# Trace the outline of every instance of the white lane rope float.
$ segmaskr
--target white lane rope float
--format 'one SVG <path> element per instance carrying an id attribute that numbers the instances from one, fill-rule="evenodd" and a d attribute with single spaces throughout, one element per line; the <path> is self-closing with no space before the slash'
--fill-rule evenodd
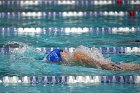
<path id="1" fill-rule="evenodd" d="M 0 28 L 0 34 L 3 35 L 9 34 L 7 35 L 14 34 L 18 34 L 20 35 L 28 33 L 27 34 L 33 33 L 42 34 L 46 34 L 48 32 L 55 32 L 53 33 L 58 32 L 63 32 L 67 34 L 72 33 L 76 33 L 74 34 L 78 33 L 77 34 L 90 32 L 97 33 L 105 34 L 106 33 L 112 34 L 125 33 L 131 33 L 140 32 L 140 27 L 63 27 L 59 28 L 55 27 L 56 28 L 51 27 L 45 28 L 38 28 L 40 27 L 34 28 L 26 28 L 28 27 L 24 28 L 21 27 L 17 28 Z"/>
<path id="2" fill-rule="evenodd" d="M 140 17 L 140 12 L 138 11 L 128 11 L 130 12 L 126 11 L 118 11 L 120 12 L 116 11 L 69 11 L 57 12 L 53 11 L 55 12 L 0 12 L 0 18 L 6 18 L 4 17 L 11 18 L 20 18 L 25 17 L 29 18 L 27 17 L 35 18 L 39 18 L 54 17 L 97 17 L 102 16 L 107 17 L 105 16 L 109 17 L 107 16 L 116 17 L 135 17 L 133 16 L 138 17 Z"/>
<path id="3" fill-rule="evenodd" d="M 92 83 L 90 84 L 103 83 L 114 83 L 135 84 L 140 83 L 140 76 L 124 75 L 126 76 L 44 76 L 40 77 L 32 76 L 25 76 L 21 77 L 15 76 L 5 76 L 1 79 L 3 80 L 0 80 L 0 83 L 7 84 L 20 84 L 18 83 L 27 84 L 40 84 L 38 83 L 45 84 L 70 84 L 79 83 L 88 84 Z"/>

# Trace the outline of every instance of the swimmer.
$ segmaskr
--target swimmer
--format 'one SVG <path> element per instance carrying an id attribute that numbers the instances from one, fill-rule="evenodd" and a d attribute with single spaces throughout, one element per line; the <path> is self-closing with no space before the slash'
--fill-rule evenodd
<path id="1" fill-rule="evenodd" d="M 133 71 L 140 70 L 140 64 L 128 63 L 120 62 L 122 63 L 118 62 L 117 63 L 110 61 L 112 60 L 105 59 L 101 53 L 100 53 L 98 49 L 94 48 L 93 47 L 91 51 L 90 48 L 84 47 L 85 46 L 80 46 L 74 50 L 75 51 L 71 53 L 67 51 L 59 49 L 55 49 L 48 54 L 47 53 L 43 60 L 44 61 L 49 61 L 50 63 L 54 63 L 58 64 L 74 66 L 82 66 L 94 68 L 97 68 L 105 70 L 123 71 Z"/>

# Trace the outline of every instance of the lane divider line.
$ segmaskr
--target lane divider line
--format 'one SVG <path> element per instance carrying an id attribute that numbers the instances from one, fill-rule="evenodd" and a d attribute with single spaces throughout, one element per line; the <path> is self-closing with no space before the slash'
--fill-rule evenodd
<path id="1" fill-rule="evenodd" d="M 51 27 L 47 28 L 25 28 L 19 27 L 21 28 L 0 28 L 0 34 L 6 34 L 15 33 L 19 34 L 30 33 L 39 33 L 37 34 L 41 33 L 45 34 L 47 32 L 57 32 L 72 33 L 79 33 L 77 34 L 81 33 L 85 33 L 89 32 L 100 33 L 100 32 L 104 34 L 105 33 L 115 34 L 120 33 L 133 33 L 138 32 L 140 31 L 140 27 L 111 27 L 113 28 L 109 27 L 69 27 L 55 28 Z"/>
<path id="2" fill-rule="evenodd" d="M 107 16 L 122 17 L 134 17 L 132 16 L 138 17 L 140 16 L 140 12 L 138 11 L 129 11 L 131 12 L 125 11 L 118 11 L 120 12 L 114 11 L 87 11 L 89 12 L 85 11 L 84 12 L 82 11 L 77 11 L 79 12 L 75 11 L 64 11 L 62 12 L 0 12 L 0 16 L 1 18 L 5 17 L 10 18 L 17 18 L 26 17 L 30 17 L 35 18 L 33 17 L 37 18 L 50 17 L 90 17 L 88 16 L 94 17 L 103 16 Z"/>
<path id="3" fill-rule="evenodd" d="M 97 83 L 119 83 L 123 84 L 121 83 L 133 84 L 140 83 L 140 76 L 134 76 L 128 75 L 130 76 L 125 75 L 127 76 L 45 76 L 41 77 L 31 76 L 25 76 L 21 77 L 13 76 L 12 77 L 6 76 L 3 77 L 1 81 L 0 79 L 0 83 L 9 84 L 11 83 L 12 85 L 12 83 L 17 84 L 17 83 L 28 84 L 40 84 L 38 83 L 47 84 L 67 84 L 82 83 L 94 83 L 92 84 Z"/>
<path id="4" fill-rule="evenodd" d="M 123 4 L 124 5 L 130 4 L 131 5 L 139 5 L 140 3 L 140 1 L 138 0 L 22 0 L 18 1 L 14 0 L 8 0 L 4 1 L 6 0 L 1 0 L 0 3 L 0 5 L 22 5 L 20 6 L 27 5 L 45 5 L 43 4 L 52 5 L 111 5 L 115 4 L 119 5 Z"/>
<path id="5" fill-rule="evenodd" d="M 140 47 L 100 47 L 98 48 L 101 53 L 104 54 L 140 54 Z M 14 50 L 15 49 L 19 50 L 18 49 L 18 45 L 17 48 L 0 48 L 0 54 L 11 54 Z M 46 53 L 48 53 L 54 49 L 56 48 L 35 48 L 41 52 Z M 72 52 L 76 49 L 73 47 L 69 48 L 64 48 L 64 50 L 71 52 Z M 92 51 L 92 48 L 91 49 Z"/>

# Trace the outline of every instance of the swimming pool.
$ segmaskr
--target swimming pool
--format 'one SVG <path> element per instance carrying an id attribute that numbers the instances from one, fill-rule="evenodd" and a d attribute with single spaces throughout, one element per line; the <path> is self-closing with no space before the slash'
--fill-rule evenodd
<path id="1" fill-rule="evenodd" d="M 139 71 L 133 72 L 126 72 L 114 71 L 102 70 L 93 68 L 89 68 L 80 66 L 65 66 L 53 64 L 49 64 L 45 63 L 38 59 L 42 58 L 47 51 L 53 48 L 60 48 L 70 50 L 70 49 L 78 47 L 79 45 L 83 45 L 91 48 L 94 47 L 98 48 L 105 57 L 110 59 L 115 62 L 128 62 L 139 63 L 140 57 L 140 42 L 136 42 L 140 40 L 140 30 L 139 26 L 140 24 L 139 1 L 121 0 L 112 0 L 100 2 L 93 0 L 94 1 L 89 0 L 75 1 L 73 0 L 69 2 L 67 1 L 63 2 L 58 0 L 50 1 L 18 1 L 0 1 L 0 59 L 0 75 L 1 79 L 6 76 L 10 77 L 15 76 L 20 77 L 20 79 L 25 76 L 31 77 L 58 76 L 135 76 L 139 75 Z M 41 83 L 33 85 L 28 84 L 24 86 L 24 84 L 10 85 L 0 84 L 2 92 L 13 92 L 18 91 L 27 92 L 43 92 L 48 91 L 53 92 L 58 90 L 58 92 L 62 91 L 62 93 L 65 92 L 64 89 L 68 92 L 75 92 L 90 91 L 95 90 L 96 92 L 100 92 L 100 90 L 106 88 L 103 92 L 118 92 L 123 91 L 123 88 L 130 89 L 128 88 L 133 87 L 134 92 L 138 91 L 138 85 L 125 84 L 123 85 L 109 83 L 109 84 L 100 83 L 96 85 L 92 84 L 71 84 L 73 85 L 65 84 L 57 84 L 45 85 Z M 22 46 L 26 46 L 24 54 L 17 46 L 8 47 L 8 44 L 16 43 Z M 18 88 L 14 91 L 13 88 Z M 124 91 L 128 93 L 129 90 Z M 117 85 L 119 87 L 113 87 Z M 18 50 L 15 52 L 16 48 Z M 121 88 L 119 91 L 117 89 Z"/>

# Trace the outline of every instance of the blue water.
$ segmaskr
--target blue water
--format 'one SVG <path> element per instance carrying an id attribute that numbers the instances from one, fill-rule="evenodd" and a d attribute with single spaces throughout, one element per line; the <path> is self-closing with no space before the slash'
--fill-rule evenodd
<path id="1" fill-rule="evenodd" d="M 36 47 L 58 47 L 62 48 L 67 47 L 76 47 L 80 45 L 83 45 L 89 47 L 94 47 L 92 46 L 99 47 L 109 47 L 109 46 L 119 47 L 123 46 L 124 47 L 139 47 L 140 43 L 133 43 L 134 40 L 138 40 L 140 39 L 139 34 L 140 36 L 140 32 L 131 33 L 123 34 L 117 34 L 103 33 L 99 32 L 97 33 L 93 32 L 77 34 L 71 33 L 66 34 L 66 33 L 57 31 L 59 32 L 56 33 L 52 32 L 48 32 L 45 34 L 33 34 L 35 35 L 29 34 L 16 34 L 14 33 L 2 35 L 4 34 L 0 33 L 1 38 L 0 40 L 0 44 L 3 45 L 10 41 L 22 42 L 28 44 L 29 46 Z M 130 41 L 128 42 L 120 42 L 122 41 Z"/>
<path id="2" fill-rule="evenodd" d="M 19 43 L 23 43 L 23 45 L 27 45 L 28 47 L 24 53 L 20 53 L 16 54 L 15 53 L 9 54 L 1 54 L 0 56 L 1 62 L 0 60 L 1 68 L 0 67 L 1 71 L 1 76 L 10 75 L 15 75 L 19 76 L 30 75 L 28 76 L 37 75 L 43 76 L 46 75 L 139 75 L 139 71 L 131 72 L 123 72 L 115 71 L 101 70 L 93 68 L 89 68 L 81 66 L 66 66 L 51 64 L 46 63 L 41 61 L 41 57 L 43 59 L 44 54 L 43 52 L 39 52 L 34 49 L 39 48 L 43 48 L 41 47 L 49 48 L 53 47 L 56 48 L 58 47 L 64 49 L 65 47 L 69 48 L 70 47 L 78 47 L 79 45 L 83 45 L 89 47 L 135 47 L 139 47 L 139 44 L 135 44 L 127 42 L 117 42 L 119 41 L 123 41 L 128 40 L 132 41 L 135 40 L 139 40 L 139 32 L 138 34 L 134 33 L 124 34 L 105 34 L 97 33 L 99 34 L 93 33 L 73 34 L 58 33 L 54 34 L 53 32 L 49 32 L 44 35 L 45 34 L 38 34 L 34 36 L 26 35 L 12 35 L 12 34 L 8 36 L 4 35 L 1 39 L 1 46 L 9 42 L 13 41 Z M 138 54 L 104 54 L 104 57 L 110 59 L 114 62 L 126 62 L 139 63 L 140 57 L 140 55 Z M 13 54 L 15 59 L 13 61 Z"/>
<path id="3" fill-rule="evenodd" d="M 0 72 L 2 73 L 1 76 L 10 75 L 18 75 L 16 76 L 23 75 L 42 75 L 40 76 L 47 75 L 95 75 L 139 75 L 139 72 L 122 72 L 101 70 L 93 68 L 81 67 L 73 66 L 73 67 L 50 64 L 45 63 L 40 60 L 37 60 L 38 58 L 39 57 L 43 59 L 44 54 L 33 49 L 38 48 L 44 47 L 48 48 L 52 47 L 56 48 L 57 47 L 64 49 L 62 48 L 68 47 L 66 48 L 73 47 L 78 47 L 79 45 L 83 45 L 89 47 L 135 47 L 139 47 L 139 44 L 135 44 L 127 42 L 118 42 L 121 41 L 129 40 L 131 41 L 135 40 L 139 40 L 139 33 L 119 34 L 113 34 L 105 33 L 107 34 L 97 33 L 91 33 L 75 34 L 57 33 L 49 32 L 45 34 L 38 34 L 34 36 L 26 35 L 16 35 L 12 34 L 8 35 L 1 35 L 2 37 L 0 41 L 1 41 L 1 46 L 11 41 L 15 41 L 19 43 L 23 43 L 27 44 L 29 49 L 26 50 L 26 53 L 20 54 L 21 55 L 14 60 L 10 59 L 14 53 L 12 54 L 7 55 L 1 54 L 0 57 L 1 60 L 0 63 L 2 67 Z M 114 62 L 128 62 L 139 63 L 140 57 L 139 53 L 135 55 L 119 54 L 104 54 L 104 57 L 110 59 Z M 22 57 L 23 56 L 26 58 L 22 59 Z"/>
<path id="4" fill-rule="evenodd" d="M 133 18 L 129 17 L 104 17 L 106 16 L 102 17 L 71 17 L 67 18 L 57 17 L 47 17 L 43 18 L 31 17 L 18 17 L 10 18 L 5 16 L 4 18 L 2 17 L 0 18 L 1 24 L 0 22 L 0 27 L 139 27 L 140 23 L 139 21 L 140 17 L 131 17 Z"/>
<path id="5" fill-rule="evenodd" d="M 12 60 L 14 53 L 10 54 L 0 54 L 0 77 L 7 76 L 14 76 L 12 75 L 21 76 L 35 76 L 58 75 L 94 75 L 92 76 L 101 75 L 139 75 L 140 73 L 139 71 L 131 72 L 124 72 L 116 71 L 102 70 L 93 68 L 89 68 L 81 66 L 65 66 L 53 64 L 49 64 L 36 59 L 43 57 L 44 55 L 43 53 L 36 51 L 32 51 L 36 48 L 40 48 L 44 47 L 48 48 L 53 47 L 58 47 L 63 48 L 68 47 L 76 47 L 82 45 L 89 47 L 140 47 L 140 43 L 138 44 L 127 42 L 120 42 L 128 40 L 131 41 L 136 40 L 140 40 L 140 32 L 122 34 L 98 33 L 91 32 L 87 33 L 77 34 L 67 34 L 62 32 L 60 33 L 48 32 L 45 34 L 37 34 L 33 35 L 29 34 L 17 34 L 13 33 L 4 35 L 0 32 L 0 48 L 8 42 L 14 41 L 19 43 L 23 43 L 27 44 L 29 49 L 25 50 L 28 52 L 21 54 L 17 55 L 16 59 Z M 59 17 L 54 18 L 52 17 L 48 18 L 48 17 L 44 18 L 22 17 L 12 18 L 6 17 L 0 17 L 0 28 L 13 27 L 13 28 L 22 27 L 41 27 L 39 28 L 46 27 L 44 28 L 51 27 L 108 27 L 139 27 L 140 23 L 140 17 L 75 17 L 63 18 Z M 104 92 L 105 93 L 121 93 L 119 92 L 128 93 L 130 92 L 133 93 L 139 92 L 139 85 L 121 84 L 97 84 L 93 85 L 87 84 L 63 85 L 42 85 L 44 84 L 36 85 L 6 85 L 0 84 L 0 92 L 5 93 L 19 93 L 17 92 L 24 93 L 43 93 L 48 92 L 48 93 L 52 92 L 65 93 L 71 92 L 72 93 L 85 93 L 85 92 L 89 93 L 94 91 L 96 93 Z M 106 6 L 61 6 L 28 6 L 24 7 L 16 6 L 4 6 L 0 5 L 0 12 L 21 12 L 30 11 L 28 12 L 35 11 L 75 11 L 73 10 L 82 11 L 126 11 L 135 10 L 139 11 L 139 6 L 118 6 L 114 5 Z M 140 63 L 140 54 L 133 54 L 129 55 L 125 54 L 104 54 L 104 58 L 110 58 L 114 62 L 122 61 L 123 62 L 127 62 Z"/>

